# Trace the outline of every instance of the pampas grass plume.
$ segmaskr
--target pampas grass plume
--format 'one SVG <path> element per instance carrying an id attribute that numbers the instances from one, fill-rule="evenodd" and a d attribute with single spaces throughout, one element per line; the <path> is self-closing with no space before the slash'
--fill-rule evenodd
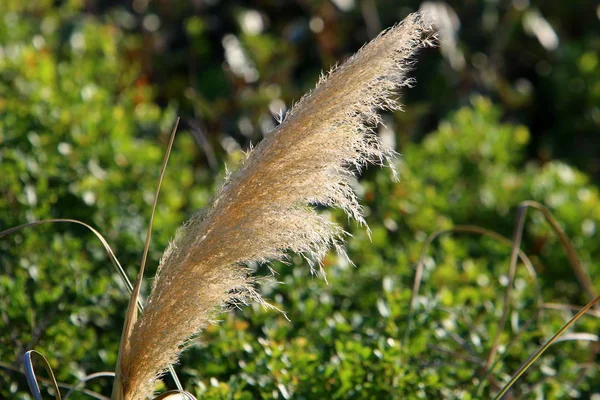
<path id="1" fill-rule="evenodd" d="M 296 104 L 277 128 L 249 153 L 237 172 L 228 177 L 208 208 L 194 216 L 181 227 L 163 255 L 144 313 L 136 323 L 121 358 L 120 380 L 126 400 L 141 400 L 152 394 L 156 381 L 168 366 L 176 362 L 187 340 L 205 327 L 224 306 L 243 297 L 261 301 L 254 289 L 246 264 L 284 259 L 287 252 L 299 253 L 318 263 L 310 266 L 319 268 L 318 262 L 331 247 L 338 248 L 345 232 L 313 209 L 315 204 L 342 208 L 352 219 L 364 223 L 361 208 L 350 184 L 353 176 L 369 163 L 388 164 L 394 155 L 394 151 L 383 146 L 372 130 L 380 122 L 379 109 L 395 110 L 401 106 L 393 98 L 396 89 L 413 83 L 406 75 L 412 64 L 411 58 L 414 52 L 428 40 L 425 36 L 432 31 L 419 13 L 409 16 L 401 23 L 383 33 L 343 64 L 321 78 L 316 88 L 306 95 Z"/>

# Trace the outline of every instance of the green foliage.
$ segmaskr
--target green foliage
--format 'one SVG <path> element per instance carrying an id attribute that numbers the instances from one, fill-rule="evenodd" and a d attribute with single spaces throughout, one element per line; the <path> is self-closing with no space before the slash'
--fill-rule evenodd
<path id="1" fill-rule="evenodd" d="M 600 288 L 600 247 L 594 237 L 600 220 L 600 198 L 594 176 L 597 172 L 598 82 L 597 37 L 573 28 L 597 17 L 584 4 L 549 1 L 539 5 L 561 36 L 561 46 L 549 53 L 520 27 L 525 10 L 509 7 L 504 15 L 497 5 L 455 8 L 465 24 L 460 43 L 468 66 L 459 72 L 428 54 L 418 70 L 419 86 L 407 94 L 408 112 L 389 115 L 389 126 L 400 134 L 399 182 L 393 181 L 389 170 L 372 171 L 360 182 L 372 238 L 361 227 L 351 226 L 347 250 L 356 267 L 333 254 L 325 260 L 328 283 L 312 275 L 300 258 L 276 267 L 282 285 L 268 284 L 261 289 L 265 297 L 287 312 L 287 317 L 254 306 L 224 316 L 222 324 L 208 328 L 177 368 L 187 389 L 205 399 L 292 398 L 296 399 L 443 398 L 489 398 L 532 352 L 573 314 L 571 310 L 539 309 L 538 289 L 546 303 L 583 304 L 589 300 L 576 280 L 559 242 L 541 216 L 529 210 L 523 246 L 535 266 L 536 278 L 519 265 L 497 360 L 487 378 L 482 369 L 497 331 L 508 272 L 509 247 L 489 239 L 457 234 L 440 237 L 430 251 L 415 312 L 409 322 L 409 307 L 415 267 L 428 234 L 462 224 L 480 225 L 511 237 L 518 203 L 531 198 L 548 206 L 568 234 L 596 286 Z M 358 9 L 343 14 L 328 1 L 312 1 L 306 10 L 264 2 L 265 31 L 251 35 L 240 26 L 247 9 L 243 1 L 191 11 L 191 2 L 175 2 L 168 10 L 97 6 L 95 13 L 78 1 L 52 2 L 0 1 L 0 229 L 44 218 L 78 218 L 95 226 L 107 239 L 131 277 L 135 274 L 166 138 L 177 113 L 203 120 L 208 138 L 200 153 L 189 132 L 180 132 L 163 185 L 151 248 L 148 277 L 177 226 L 193 211 L 206 205 L 223 158 L 234 164 L 249 140 L 256 142 L 274 123 L 271 113 L 283 102 L 289 105 L 313 85 L 320 69 L 350 53 L 367 39 Z M 52 225 L 27 229 L 0 240 L 0 361 L 16 368 L 24 351 L 34 348 L 47 355 L 60 381 L 72 383 L 85 374 L 114 368 L 127 294 L 95 237 L 78 226 Z M 600 391 L 596 356 L 590 343 L 570 340 L 554 345 L 516 385 L 516 398 L 587 398 Z M 226 68 L 221 41 L 224 34 L 234 34 L 259 77 L 254 83 Z M 0 398 L 28 398 L 23 375 L 0 367 Z M 400 20 L 404 12 L 392 2 L 377 2 L 384 26 Z M 587 316 L 576 324 L 574 332 L 599 332 L 598 318 Z M 159 30 L 146 29 L 143 22 L 151 15 L 161 16 Z M 86 387 L 108 394 L 111 382 L 100 380 Z M 324 32 L 312 34 L 308 24 L 314 17 L 324 22 Z M 492 100 L 472 95 L 477 92 L 490 93 Z M 343 223 L 342 213 L 331 213 Z"/>
<path id="2" fill-rule="evenodd" d="M 161 110 L 153 100 L 151 87 L 137 81 L 139 67 L 124 60 L 123 34 L 113 26 L 87 17 L 67 5 L 55 10 L 49 8 L 41 20 L 10 13 L 0 20 L 0 43 L 5 43 L 0 52 L 0 187 L 1 230 L 35 220 L 51 218 L 75 218 L 92 224 L 106 237 L 132 277 L 139 261 L 152 198 L 164 149 L 164 132 L 167 136 L 175 117 L 172 107 Z M 0 359 L 17 367 L 25 351 L 34 348 L 49 355 L 59 380 L 70 381 L 88 371 L 113 369 L 127 296 L 101 245 L 91 233 L 78 226 L 53 225 L 27 229 L 0 241 L 0 262 L 2 269 L 0 283 L 1 336 Z M 169 238 L 185 217 L 180 210 L 191 201 L 198 208 L 205 204 L 210 192 L 197 182 L 207 178 L 194 176 L 190 169 L 194 146 L 192 138 L 185 134 L 180 137 L 165 181 L 151 254 L 154 265 Z M 1 381 L 25 383 L 20 375 L 0 369 Z M 17 387 L 1 384 L 0 397 L 12 398 Z"/>
<path id="3" fill-rule="evenodd" d="M 599 195 L 582 174 L 562 163 L 523 164 L 523 150 L 530 136 L 526 127 L 499 123 L 500 111 L 484 98 L 474 98 L 472 107 L 459 109 L 421 144 L 406 146 L 400 168 L 400 182 L 393 182 L 388 171 L 378 171 L 372 179 L 363 183 L 372 233 L 371 243 L 362 228 L 350 227 L 353 236 L 348 245 L 350 258 L 357 264 L 356 268 L 333 256 L 326 260 L 329 285 L 311 277 L 306 268 L 280 266 L 277 279 L 286 284 L 263 288 L 264 295 L 289 312 L 290 323 L 282 316 L 244 309 L 242 317 L 229 315 L 219 328 L 210 328 L 202 339 L 203 344 L 183 356 L 184 372 L 203 375 L 197 394 L 209 398 L 218 398 L 225 384 L 230 396 L 297 398 L 486 398 L 499 389 L 481 374 L 501 317 L 510 248 L 487 239 L 464 236 L 443 237 L 428 260 L 417 308 L 409 333 L 408 309 L 415 266 L 426 235 L 434 231 L 465 223 L 481 225 L 510 236 L 514 223 L 514 210 L 522 200 L 535 199 L 549 203 L 573 239 L 584 261 L 595 255 L 598 247 L 582 227 L 598 223 Z M 543 290 L 545 302 L 587 303 L 562 253 L 560 246 L 541 218 L 533 214 L 527 224 L 525 250 L 534 257 L 537 279 L 520 265 L 510 299 L 509 321 L 501 337 L 500 361 L 493 365 L 492 374 L 505 380 L 537 346 L 563 324 L 568 313 L 538 309 L 537 285 Z M 575 387 L 580 369 L 574 366 L 588 361 L 590 345 L 564 341 L 550 350 L 516 389 L 519 399 L 543 392 L 547 398 L 560 398 L 578 393 L 582 396 L 597 391 L 597 370 L 588 369 L 582 383 Z M 587 317 L 577 324 L 577 331 L 597 332 L 597 319 Z M 598 277 L 597 266 L 587 262 L 592 277 Z M 581 194 L 586 192 L 587 202 L 582 211 Z M 562 201 L 556 204 L 549 200 L 558 194 Z"/>

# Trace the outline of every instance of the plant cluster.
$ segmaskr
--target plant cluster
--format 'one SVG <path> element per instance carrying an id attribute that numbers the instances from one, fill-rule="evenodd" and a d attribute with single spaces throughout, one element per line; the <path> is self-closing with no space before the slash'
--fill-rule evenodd
<path id="1" fill-rule="evenodd" d="M 350 221 L 341 210 L 331 210 L 330 218 L 351 234 L 344 249 L 356 267 L 334 253 L 326 256 L 322 266 L 328 281 L 314 276 L 301 256 L 291 256 L 288 265 L 274 265 L 277 282 L 260 286 L 259 294 L 287 314 L 261 310 L 259 304 L 219 316 L 219 325 L 208 325 L 175 367 L 186 389 L 199 398 L 345 398 L 488 398 L 496 393 L 526 358 L 591 299 L 555 232 L 538 210 L 528 211 L 521 248 L 527 257 L 510 279 L 510 245 L 463 227 L 477 225 L 510 239 L 518 222 L 517 209 L 524 200 L 535 200 L 548 207 L 576 250 L 593 287 L 598 287 L 600 248 L 594 239 L 600 216 L 593 141 L 589 134 L 598 124 L 596 110 L 600 72 L 593 38 L 567 30 L 565 23 L 585 11 L 585 1 L 564 11 L 563 2 L 548 1 L 542 5 L 512 5 L 504 11 L 491 5 L 472 11 L 485 23 L 466 26 L 461 50 L 467 64 L 462 70 L 447 59 L 422 63 L 417 90 L 407 92 L 408 113 L 387 113 L 380 137 L 403 154 L 397 163 L 399 181 L 388 170 L 369 169 L 361 182 L 348 182 L 357 191 L 370 232 Z M 273 115 L 312 85 L 319 70 L 353 50 L 368 37 L 368 28 L 352 38 L 352 22 L 358 11 L 339 12 L 331 2 L 312 2 L 305 22 L 284 13 L 276 20 L 278 6 L 269 2 L 258 16 L 264 28 L 252 31 L 253 9 L 237 1 L 190 12 L 189 5 L 155 9 L 136 1 L 133 8 L 69 1 L 56 5 L 43 1 L 24 4 L 10 0 L 0 5 L 0 230 L 46 218 L 75 218 L 90 223 L 106 237 L 130 277 L 136 274 L 161 158 L 175 114 L 192 115 L 178 137 L 163 184 L 150 249 L 147 276 L 152 276 L 171 235 L 190 213 L 207 205 L 226 163 L 233 166 L 246 157 L 241 150 L 277 125 Z M 95 236 L 80 226 L 55 224 L 29 228 L 0 239 L 0 398 L 29 398 L 26 381 L 19 369 L 23 354 L 34 347 L 46 356 L 58 380 L 72 385 L 92 372 L 114 370 L 128 294 Z M 511 392 L 517 398 L 587 398 L 600 391 L 598 371 L 598 314 L 595 309 L 581 319 L 526 372 Z M 525 30 L 535 14 L 548 15 L 561 40 L 554 50 L 545 49 L 543 38 Z M 384 24 L 401 19 L 406 13 L 384 1 L 376 2 Z M 102 378 L 86 383 L 86 389 L 109 395 L 113 379 Z M 505 11 L 494 26 L 510 34 L 506 43 L 490 33 L 494 17 Z M 429 234 L 448 229 L 424 253 Z M 414 293 L 415 271 L 422 260 L 420 288 Z M 268 267 L 256 264 L 254 276 L 269 276 Z M 502 325 L 507 286 L 510 290 L 506 323 Z M 319 56 L 307 50 L 314 34 Z M 516 52 L 516 41 L 534 50 Z M 166 40 L 173 44 L 171 53 L 160 46 Z M 304 57 L 314 70 L 300 67 Z M 245 62 L 235 64 L 235 49 Z M 456 7 L 461 19 L 469 9 Z M 561 123 L 550 125 L 540 115 Z M 458 81 L 465 90 L 454 90 Z"/>

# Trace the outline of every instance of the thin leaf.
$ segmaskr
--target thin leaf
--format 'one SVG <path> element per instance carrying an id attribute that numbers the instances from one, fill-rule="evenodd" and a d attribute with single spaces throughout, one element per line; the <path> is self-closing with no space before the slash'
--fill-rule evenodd
<path id="1" fill-rule="evenodd" d="M 514 231 L 508 279 L 503 301 L 503 310 L 487 360 L 485 369 L 486 373 L 490 370 L 490 368 L 493 363 L 499 344 L 500 338 L 508 317 L 510 298 L 510 293 L 512 289 L 514 278 L 516 273 L 517 255 L 520 250 L 527 208 L 525 206 L 521 206 L 518 211 L 516 227 Z"/>
<path id="2" fill-rule="evenodd" d="M 50 223 L 72 223 L 84 226 L 92 232 L 99 239 L 108 255 L 111 262 L 119 274 L 119 275 L 131 294 L 133 287 L 123 268 L 120 264 L 109 244 L 101 234 L 95 229 L 89 225 L 81 221 L 72 219 L 48 219 L 46 220 L 34 221 L 4 230 L 5 231 L 0 232 L 0 238 L 1 238 L 25 228 Z"/>
<path id="3" fill-rule="evenodd" d="M 161 169 L 153 202 L 147 234 L 139 272 L 130 300 L 126 314 L 125 321 L 121 338 L 116 367 L 116 373 L 112 395 L 112 400 L 119 400 L 124 399 L 122 376 L 121 367 L 122 359 L 129 350 L 129 338 L 138 316 L 138 310 L 136 306 L 140 292 L 152 231 L 152 227 L 159 194 L 169 158 L 173 145 L 180 119 L 177 118 L 172 130 L 169 142 L 166 150 Z M 175 379 L 179 389 L 182 390 L 181 384 Z"/>
<path id="4" fill-rule="evenodd" d="M 519 369 L 513 376 L 510 381 L 506 384 L 494 398 L 494 400 L 500 400 L 506 393 L 531 365 L 553 344 L 557 341 L 560 336 L 565 332 L 592 307 L 600 301 L 600 294 L 585 306 L 568 322 L 555 334 L 531 356 L 529 358 Z"/>
<path id="5" fill-rule="evenodd" d="M 532 208 L 541 212 L 554 231 L 557 235 L 566 253 L 570 263 L 580 283 L 588 294 L 593 298 L 597 299 L 595 290 L 587 272 L 583 267 L 576 251 L 567 236 L 561 228 L 557 221 L 546 207 L 540 203 L 529 200 L 521 203 L 519 207 L 519 211 L 513 241 L 513 247 L 509 272 L 509 281 L 505 292 L 503 306 L 503 311 L 495 337 L 487 360 L 485 373 L 481 382 L 483 382 L 490 373 L 495 364 L 494 360 L 499 344 L 499 339 L 507 319 L 509 304 L 508 302 L 516 268 L 516 261 L 515 254 L 519 249 L 522 236 L 527 208 Z M 480 383 L 477 392 L 480 395 L 482 386 Z M 539 350 L 545 351 L 544 345 Z M 519 373 L 524 373 L 528 367 Z M 536 360 L 533 358 L 530 365 Z"/>
<path id="6" fill-rule="evenodd" d="M 172 390 L 174 391 L 170 391 L 163 393 L 157 397 L 156 397 L 152 400 L 197 400 L 193 395 L 188 392 L 184 391 L 176 390 Z"/>
<path id="7" fill-rule="evenodd" d="M 58 387 L 70 390 L 72 389 L 77 392 L 83 393 L 91 397 L 95 398 L 99 400 L 109 400 L 111 399 L 100 394 L 90 390 L 86 389 L 77 389 L 72 385 L 61 382 L 57 382 Z M 25 375 L 25 373 L 19 369 L 14 367 L 9 364 L 4 363 L 0 361 L 0 368 L 3 368 L 7 370 L 23 374 Z M 42 377 L 37 377 L 37 381 L 43 383 L 47 385 L 53 385 L 52 380 Z"/>
<path id="8" fill-rule="evenodd" d="M 425 263 L 424 260 L 432 243 L 441 236 L 452 233 L 466 233 L 477 234 L 487 236 L 509 246 L 513 245 L 511 240 L 493 231 L 473 225 L 459 225 L 450 229 L 434 232 L 427 238 L 423 246 L 416 270 L 411 299 L 409 306 L 407 329 L 403 338 L 405 346 L 413 326 L 413 318 L 415 310 L 417 298 L 421 283 Z M 544 303 L 541 298 L 541 291 L 537 283 L 537 276 L 534 268 L 530 260 L 526 254 L 520 250 L 516 253 L 536 282 L 536 288 L 538 303 L 540 306 Z"/>
<path id="9" fill-rule="evenodd" d="M 546 309 L 565 311 L 578 311 L 580 308 L 580 306 L 573 305 L 567 304 L 553 303 L 547 302 L 542 306 Z M 600 312 L 595 310 L 590 310 L 587 314 L 587 315 L 592 316 L 598 318 L 600 318 Z"/>
<path id="10" fill-rule="evenodd" d="M 64 398 L 64 400 L 67 400 L 73 392 L 77 391 L 79 389 L 80 385 L 84 384 L 91 380 L 102 377 L 113 377 L 114 379 L 115 373 L 113 372 L 99 372 L 88 375 L 87 375 L 79 380 L 67 393 Z"/>
<path id="11" fill-rule="evenodd" d="M 516 253 L 520 247 L 527 208 L 532 208 L 541 212 L 554 231 L 557 235 L 566 253 L 572 267 L 579 281 L 583 288 L 591 298 L 595 298 L 596 291 L 587 272 L 583 267 L 576 251 L 567 236 L 561 228 L 557 221 L 546 207 L 540 203 L 529 200 L 521 203 L 519 207 L 519 212 L 513 242 L 513 251 L 509 272 L 509 281 L 505 293 L 503 311 L 499 324 L 487 362 L 488 371 L 493 362 L 499 344 L 499 340 L 506 321 L 509 309 L 509 305 L 508 301 L 516 268 Z"/>
<path id="12" fill-rule="evenodd" d="M 547 207 L 538 202 L 529 200 L 521 203 L 521 207 L 529 207 L 537 210 L 541 212 L 554 231 L 557 235 L 565 251 L 571 265 L 581 285 L 591 300 L 597 296 L 597 292 L 587 271 L 584 269 L 575 249 L 568 237 L 562 229 L 557 221 L 550 212 Z"/>
<path id="13" fill-rule="evenodd" d="M 91 231 L 99 240 L 103 246 L 110 260 L 130 294 L 133 292 L 133 286 L 124 269 L 121 265 L 110 246 L 102 234 L 91 226 L 81 221 L 72 219 L 48 219 L 46 220 L 34 221 L 7 229 L 0 232 L 0 238 L 16 232 L 22 229 L 49 223 L 71 223 L 83 226 Z M 181 388 L 181 384 L 172 366 L 168 367 L 169 372 L 176 384 L 178 388 Z M 139 310 L 143 311 L 142 303 L 138 299 L 137 304 Z"/>
<path id="14" fill-rule="evenodd" d="M 36 357 L 43 365 L 49 375 L 56 394 L 55 397 L 57 400 L 61 400 L 60 391 L 52 369 L 46 358 L 39 352 L 35 350 L 28 350 L 23 357 L 23 361 L 26 379 L 31 392 L 35 400 L 43 400 L 37 380 L 35 372 L 33 358 Z"/>
<path id="15" fill-rule="evenodd" d="M 598 335 L 593 334 L 586 332 L 574 332 L 572 333 L 566 334 L 561 337 L 557 339 L 555 343 L 557 343 L 565 341 L 582 341 L 597 342 L 600 340 Z"/>

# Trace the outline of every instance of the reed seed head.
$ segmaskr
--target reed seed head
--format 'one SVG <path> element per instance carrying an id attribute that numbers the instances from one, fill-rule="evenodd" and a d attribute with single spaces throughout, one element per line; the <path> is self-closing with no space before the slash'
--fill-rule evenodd
<path id="1" fill-rule="evenodd" d="M 254 290 L 247 263 L 284 259 L 289 252 L 301 254 L 317 263 L 310 266 L 318 270 L 320 260 L 332 246 L 340 250 L 344 231 L 315 210 L 314 205 L 339 207 L 359 223 L 364 223 L 362 211 L 350 182 L 367 164 L 389 164 L 395 153 L 381 144 L 372 129 L 381 121 L 378 112 L 382 109 L 394 110 L 401 107 L 394 97 L 399 87 L 409 86 L 414 82 L 405 74 L 413 67 L 413 53 L 431 38 L 431 30 L 419 13 L 408 16 L 402 23 L 384 32 L 343 64 L 321 78 L 316 88 L 302 98 L 285 117 L 281 124 L 250 152 L 237 172 L 229 176 L 207 209 L 194 216 L 179 229 L 163 256 L 145 311 L 134 327 L 122 359 L 122 381 L 126 399 L 131 400 L 143 399 L 153 392 L 155 382 L 168 366 L 176 362 L 188 339 L 205 327 L 226 304 L 243 298 L 262 301 Z"/>

